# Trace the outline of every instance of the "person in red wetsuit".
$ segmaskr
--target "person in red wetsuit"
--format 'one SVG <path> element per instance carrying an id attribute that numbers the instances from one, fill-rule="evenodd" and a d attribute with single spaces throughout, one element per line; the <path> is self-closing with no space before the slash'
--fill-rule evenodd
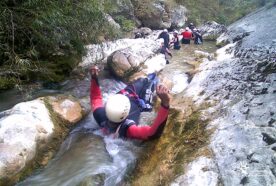
<path id="1" fill-rule="evenodd" d="M 190 40 L 192 39 L 192 35 L 193 36 L 191 31 L 190 31 L 189 27 L 186 27 L 185 31 L 180 34 L 183 36 L 182 40 L 182 44 L 190 44 Z"/>
<path id="2" fill-rule="evenodd" d="M 145 140 L 152 139 L 160 137 L 165 126 L 167 119 L 169 111 L 170 101 L 170 97 L 168 89 L 162 85 L 156 85 L 156 92 L 157 96 L 161 99 L 161 105 L 155 119 L 151 125 L 138 126 L 139 118 L 140 114 L 142 111 L 140 102 L 142 97 L 146 97 L 149 89 L 145 89 L 149 82 L 148 78 L 141 78 L 135 81 L 133 84 L 129 85 L 117 94 L 108 99 L 104 106 L 102 96 L 101 90 L 99 84 L 98 77 L 99 69 L 96 67 L 92 67 L 90 71 L 91 76 L 91 80 L 90 99 L 94 118 L 102 129 L 105 134 L 113 134 L 118 137 L 123 138 L 132 138 L 136 139 Z"/>

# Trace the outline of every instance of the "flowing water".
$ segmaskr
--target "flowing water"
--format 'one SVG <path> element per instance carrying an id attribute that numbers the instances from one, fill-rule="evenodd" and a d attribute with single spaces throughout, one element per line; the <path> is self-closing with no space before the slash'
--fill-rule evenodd
<path id="1" fill-rule="evenodd" d="M 59 186 L 92 185 L 104 185 L 111 186 L 121 184 L 126 175 L 132 171 L 136 164 L 136 160 L 143 151 L 143 144 L 134 141 L 118 139 L 114 139 L 113 136 L 102 136 L 91 113 L 84 120 L 79 123 L 78 127 L 74 129 L 63 143 L 59 151 L 55 157 L 44 169 L 38 170 L 31 176 L 24 181 L 18 184 L 18 186 L 36 186 Z M 192 44 L 188 46 L 184 46 L 178 51 L 173 51 L 173 57 L 162 73 L 174 81 L 176 84 L 173 89 L 175 94 L 179 93 L 184 90 L 188 82 L 186 72 L 193 70 L 193 66 L 186 63 L 194 60 L 194 50 L 198 50 L 210 52 L 215 52 L 215 47 L 214 43 L 209 42 L 197 46 Z M 109 93 L 114 93 L 125 85 L 112 79 L 106 79 L 99 82 L 101 83 L 102 90 L 106 90 L 103 97 L 107 97 Z M 142 115 L 141 122 L 143 123 L 147 123 L 155 117 L 155 113 L 147 113 Z"/>
<path id="2" fill-rule="evenodd" d="M 49 89 L 41 88 L 41 86 L 39 85 L 26 85 L 2 92 L 0 92 L 0 112 L 8 109 L 12 107 L 16 104 L 20 102 L 36 99 L 35 98 L 46 96 L 49 95 L 54 95 L 59 93 L 63 93 L 62 91 L 55 89 Z"/>

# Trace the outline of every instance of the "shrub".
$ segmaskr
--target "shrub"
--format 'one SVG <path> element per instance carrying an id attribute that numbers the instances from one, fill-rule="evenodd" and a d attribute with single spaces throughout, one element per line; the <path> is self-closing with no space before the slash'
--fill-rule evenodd
<path id="1" fill-rule="evenodd" d="M 90 43 L 96 43 L 100 35 L 107 35 L 111 38 L 117 35 L 106 20 L 104 13 L 106 7 L 110 6 L 110 0 L 101 1 L 97 0 L 65 0 L 61 1 L 51 0 L 1 0 L 0 5 L 0 65 L 4 66 L 9 69 L 28 76 L 28 72 L 35 71 L 46 71 L 42 67 L 40 61 L 45 61 L 49 63 L 56 63 L 55 57 L 63 56 L 67 58 L 70 56 L 81 56 L 85 53 L 84 45 Z M 73 64 L 67 64 L 70 66 Z"/>

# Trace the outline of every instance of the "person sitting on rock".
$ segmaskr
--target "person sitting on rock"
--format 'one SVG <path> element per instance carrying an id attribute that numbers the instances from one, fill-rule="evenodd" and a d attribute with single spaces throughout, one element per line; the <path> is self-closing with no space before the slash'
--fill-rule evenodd
<path id="1" fill-rule="evenodd" d="M 192 33 L 189 28 L 190 27 L 186 27 L 185 31 L 180 34 L 183 36 L 182 40 L 182 44 L 190 44 L 190 40 L 192 39 Z"/>
<path id="2" fill-rule="evenodd" d="M 116 137 L 125 138 L 131 138 L 143 140 L 147 140 L 160 137 L 165 126 L 169 112 L 170 100 L 169 90 L 164 86 L 156 83 L 156 74 L 152 74 L 146 78 L 141 78 L 137 80 L 132 84 L 129 85 L 114 95 L 109 97 L 105 105 L 104 105 L 101 91 L 98 79 L 99 70 L 96 65 L 90 69 L 91 80 L 90 99 L 94 118 L 102 129 L 105 134 L 112 134 Z M 161 100 L 161 106 L 153 123 L 151 126 L 143 125 L 145 126 L 138 126 L 139 118 L 142 111 L 151 111 L 152 107 L 147 106 L 151 101 L 154 89 L 156 89 L 156 94 Z"/>
<path id="3" fill-rule="evenodd" d="M 174 36 L 172 41 L 171 44 L 173 44 L 173 49 L 178 50 L 181 48 L 178 36 L 178 32 L 176 31 L 173 32 L 173 36 Z"/>
<path id="4" fill-rule="evenodd" d="M 195 28 L 193 31 L 194 37 L 194 44 L 202 44 L 203 43 L 203 39 L 201 34 L 199 30 Z"/>
<path id="5" fill-rule="evenodd" d="M 168 35 L 168 30 L 166 29 L 164 29 L 159 35 L 157 39 L 163 39 L 164 41 L 164 45 L 168 48 L 169 48 L 170 38 L 169 33 Z"/>
<path id="6" fill-rule="evenodd" d="M 172 55 L 169 49 L 169 48 L 166 47 L 163 41 L 161 41 L 161 45 L 160 52 L 161 53 L 165 55 L 166 64 L 169 64 L 168 56 L 171 56 L 172 58 Z"/>

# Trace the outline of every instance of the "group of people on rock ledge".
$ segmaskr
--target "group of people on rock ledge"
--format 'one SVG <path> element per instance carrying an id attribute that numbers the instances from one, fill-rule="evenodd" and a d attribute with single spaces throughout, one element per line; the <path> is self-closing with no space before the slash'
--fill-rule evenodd
<path id="1" fill-rule="evenodd" d="M 194 25 L 193 23 L 190 23 L 189 26 L 182 30 L 180 34 L 179 33 L 177 30 L 174 30 L 173 33 L 173 37 L 171 41 L 170 38 L 170 37 L 167 29 L 164 29 L 159 35 L 157 39 L 161 39 L 161 37 L 164 41 L 161 44 L 161 49 L 160 53 L 164 54 L 166 59 L 166 63 L 168 64 L 169 63 L 167 55 L 172 56 L 172 55 L 169 49 L 172 48 L 176 50 L 179 50 L 181 47 L 180 43 L 179 36 L 180 35 L 182 36 L 181 43 L 184 44 L 190 44 L 191 40 L 194 40 L 194 44 L 198 45 L 203 43 L 203 41 L 201 33 Z"/>

